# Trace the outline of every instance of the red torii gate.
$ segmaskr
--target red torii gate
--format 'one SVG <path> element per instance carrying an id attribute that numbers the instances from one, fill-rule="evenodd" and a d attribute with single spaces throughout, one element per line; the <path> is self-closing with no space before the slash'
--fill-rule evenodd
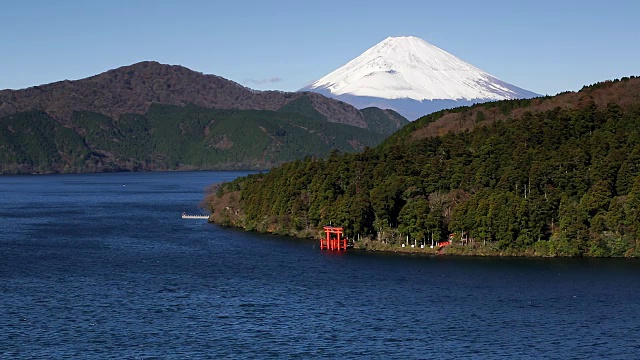
<path id="1" fill-rule="evenodd" d="M 344 236 L 344 231 L 343 227 L 323 226 L 325 237 L 320 239 L 320 249 L 339 250 L 347 250 L 347 240 Z"/>

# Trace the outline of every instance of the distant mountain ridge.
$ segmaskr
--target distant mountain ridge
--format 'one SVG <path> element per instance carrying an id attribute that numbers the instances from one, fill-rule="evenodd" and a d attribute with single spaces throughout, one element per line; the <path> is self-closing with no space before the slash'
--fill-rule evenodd
<path id="1" fill-rule="evenodd" d="M 393 109 L 409 119 L 413 119 L 438 110 L 489 101 L 535 97 L 540 95 L 507 83 L 417 37 L 390 37 L 377 44 L 346 64 L 311 84 L 301 89 L 301 91 L 312 91 L 347 102 L 359 108 L 373 106 Z"/>
<path id="2" fill-rule="evenodd" d="M 190 104 L 208 108 L 268 110 L 275 111 L 304 94 L 275 91 L 256 91 L 216 75 L 206 75 L 178 65 L 168 65 L 147 61 L 115 69 L 84 79 L 73 81 L 68 80 L 17 90 L 0 90 L 0 116 L 26 111 L 41 110 L 58 119 L 68 119 L 74 110 L 83 110 L 101 113 L 115 118 L 126 113 L 144 114 L 152 103 L 177 105 L 182 106 Z M 314 107 L 331 122 L 343 123 L 363 128 L 367 127 L 364 117 L 359 111 L 348 104 L 332 101 L 313 93 L 306 95 L 312 100 Z"/>
<path id="3" fill-rule="evenodd" d="M 256 91 L 215 75 L 205 75 L 180 66 L 163 65 L 156 62 L 143 62 L 108 71 L 98 75 L 77 81 L 64 81 L 18 90 L 0 90 L 0 173 L 32 173 L 200 169 L 266 169 L 281 163 L 310 156 L 324 157 L 332 150 L 348 152 L 374 146 L 409 121 L 393 111 L 373 108 L 360 111 L 348 104 L 313 93 L 290 93 L 275 91 Z"/>

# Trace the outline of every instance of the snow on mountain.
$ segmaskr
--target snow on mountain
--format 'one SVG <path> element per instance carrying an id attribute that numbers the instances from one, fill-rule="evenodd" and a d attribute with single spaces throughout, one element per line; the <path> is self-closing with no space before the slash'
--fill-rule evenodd
<path id="1" fill-rule="evenodd" d="M 389 37 L 346 64 L 304 88 L 300 90 L 318 92 L 331 97 L 339 99 L 360 108 L 369 106 L 386 107 L 395 110 L 411 120 L 440 109 L 487 101 L 534 97 L 539 95 L 504 82 L 472 65 L 417 37 L 406 37 Z"/>

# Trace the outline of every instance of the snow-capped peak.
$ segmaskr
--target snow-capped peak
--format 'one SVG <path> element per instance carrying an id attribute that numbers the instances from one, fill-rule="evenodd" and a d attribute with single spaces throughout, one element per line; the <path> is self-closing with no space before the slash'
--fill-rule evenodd
<path id="1" fill-rule="evenodd" d="M 411 36 L 388 37 L 345 65 L 323 77 L 302 90 L 329 92 L 333 96 L 346 95 L 387 99 L 412 99 L 417 101 L 446 99 L 451 100 L 497 100 L 529 97 L 535 94 L 506 83 L 445 51 L 419 38 Z"/>

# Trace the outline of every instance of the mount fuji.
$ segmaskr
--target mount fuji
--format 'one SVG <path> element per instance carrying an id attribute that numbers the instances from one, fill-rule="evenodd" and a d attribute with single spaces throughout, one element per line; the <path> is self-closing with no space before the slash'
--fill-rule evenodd
<path id="1" fill-rule="evenodd" d="M 536 97 L 540 95 L 507 83 L 489 74 L 445 51 L 417 37 L 389 37 L 369 49 L 348 63 L 309 85 L 299 90 L 315 92 L 346 102 L 358 108 L 375 107 L 392 109 L 411 120 L 438 110 L 489 101 Z"/>

